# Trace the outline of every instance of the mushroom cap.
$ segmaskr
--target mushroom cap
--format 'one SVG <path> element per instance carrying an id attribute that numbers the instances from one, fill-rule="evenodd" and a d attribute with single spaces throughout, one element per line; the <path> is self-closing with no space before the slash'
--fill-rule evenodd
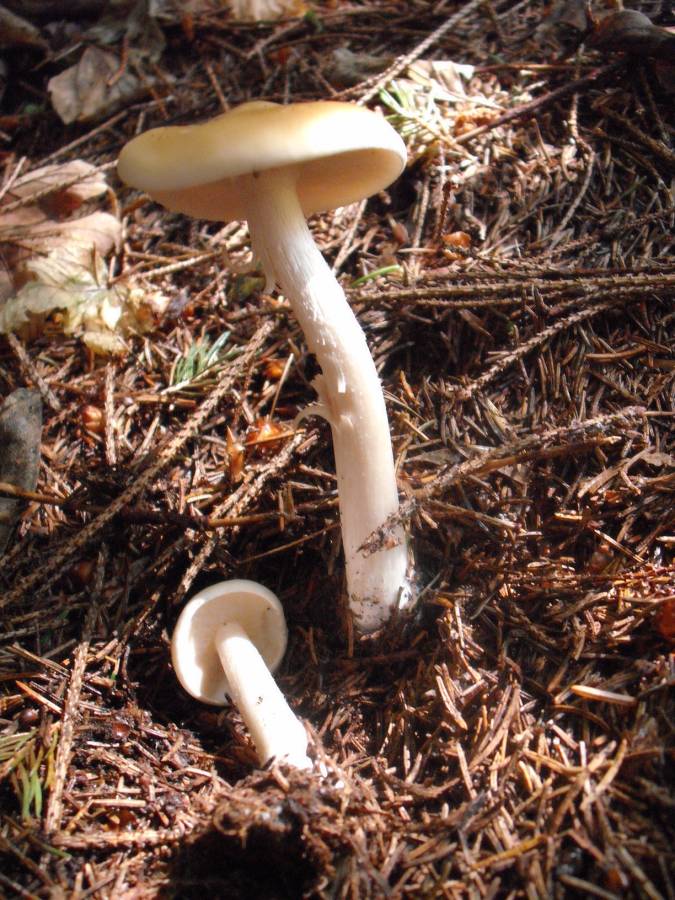
<path id="1" fill-rule="evenodd" d="M 172 661 L 175 672 L 183 688 L 196 699 L 215 705 L 223 705 L 227 702 L 228 684 L 215 645 L 214 639 L 218 626 L 235 621 L 244 629 L 272 672 L 281 661 L 287 645 L 287 629 L 282 606 L 276 595 L 263 586 L 250 580 L 234 579 L 209 586 L 195 595 L 182 610 L 172 635 Z"/>
<path id="2" fill-rule="evenodd" d="M 163 127 L 148 131 L 131 140 L 122 150 L 118 164 L 118 174 L 123 181 L 146 192 L 169 209 L 200 218 L 222 221 L 246 218 L 246 207 L 239 178 L 277 169 L 293 168 L 299 200 L 305 215 L 339 207 L 364 198 L 384 188 L 399 176 L 406 163 L 406 149 L 401 137 L 381 115 L 353 104 L 330 101 L 299 103 L 286 106 L 253 100 L 201 124 Z"/>

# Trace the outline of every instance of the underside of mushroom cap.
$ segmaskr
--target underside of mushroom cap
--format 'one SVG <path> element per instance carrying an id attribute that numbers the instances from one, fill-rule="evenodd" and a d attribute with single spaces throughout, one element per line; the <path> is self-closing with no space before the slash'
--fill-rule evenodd
<path id="1" fill-rule="evenodd" d="M 404 169 L 406 153 L 402 139 L 383 117 L 373 111 L 347 103 L 322 101 L 284 106 L 263 102 L 247 103 L 202 124 L 159 128 L 148 131 L 129 142 L 120 155 L 118 173 L 123 181 L 145 191 L 168 208 L 200 218 L 222 221 L 246 218 L 246 209 L 239 179 L 271 170 L 292 169 L 302 209 L 305 215 L 345 205 L 373 194 L 390 184 Z"/>
<path id="2" fill-rule="evenodd" d="M 237 622 L 243 629 L 272 672 L 279 664 L 285 651 L 287 642 L 287 629 L 282 606 L 276 595 L 258 583 L 242 579 L 234 579 L 212 585 L 195 595 L 184 608 L 179 617 L 172 636 L 172 661 L 176 675 L 184 689 L 198 700 L 215 705 L 223 705 L 227 702 L 228 684 L 215 645 L 215 637 L 218 626 Z"/>

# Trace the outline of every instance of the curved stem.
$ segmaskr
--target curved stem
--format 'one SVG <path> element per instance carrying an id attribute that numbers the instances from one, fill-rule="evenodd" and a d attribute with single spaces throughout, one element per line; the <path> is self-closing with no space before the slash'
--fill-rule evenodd
<path id="1" fill-rule="evenodd" d="M 291 709 L 257 649 L 244 629 L 238 623 L 227 623 L 218 627 L 215 634 L 215 645 L 228 682 L 228 693 L 240 712 L 250 732 L 262 766 L 273 757 L 299 768 L 312 768 L 312 763 L 307 754 L 307 736 L 304 728 Z"/>
<path id="2" fill-rule="evenodd" d="M 370 534 L 398 509 L 398 496 L 390 434 L 381 384 L 362 330 L 340 286 L 316 246 L 308 228 L 295 187 L 294 175 L 288 169 L 268 171 L 249 179 L 246 192 L 249 227 L 254 250 L 262 261 L 268 279 L 273 279 L 290 302 L 303 331 L 310 351 L 316 355 L 323 374 L 314 382 L 332 430 L 350 605 L 358 627 L 363 631 L 374 631 L 388 620 L 394 607 L 408 603 L 407 550 L 403 527 L 397 528 L 392 536 L 396 545 L 365 557 L 358 549 Z"/>

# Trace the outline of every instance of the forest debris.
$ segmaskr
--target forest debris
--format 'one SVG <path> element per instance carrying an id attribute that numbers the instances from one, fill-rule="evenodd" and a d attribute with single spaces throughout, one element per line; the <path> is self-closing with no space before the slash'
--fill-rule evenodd
<path id="1" fill-rule="evenodd" d="M 0 6 L 0 47 L 31 46 L 43 48 L 47 46 L 38 29 L 24 18 L 8 9 L 4 6 Z"/>
<path id="2" fill-rule="evenodd" d="M 153 328 L 167 305 L 164 295 L 124 281 L 111 282 L 103 259 L 120 246 L 123 226 L 115 216 L 100 210 L 76 218 L 60 219 L 108 190 L 104 176 L 94 167 L 79 159 L 64 164 L 42 167 L 17 180 L 8 194 L 7 212 L 0 209 L 0 243 L 7 268 L 0 282 L 0 333 L 18 332 L 27 338 L 40 333 L 48 320 L 66 334 L 78 334 L 96 354 L 120 354 L 126 351 L 124 336 Z"/>
<path id="3" fill-rule="evenodd" d="M 536 36 L 542 43 L 550 37 L 555 41 L 563 45 L 578 45 L 582 39 L 588 28 L 588 20 L 585 0 L 564 0 L 555 4 L 551 12 L 543 20 L 536 31 Z"/>
<path id="4" fill-rule="evenodd" d="M 656 621 L 657 627 L 663 637 L 670 642 L 675 642 L 675 598 L 670 598 L 664 602 L 659 611 Z"/>
<path id="5" fill-rule="evenodd" d="M 600 51 L 621 52 L 640 57 L 650 57 L 667 61 L 675 57 L 675 35 L 671 29 L 656 26 L 647 15 L 636 9 L 615 9 L 601 14 L 596 18 L 585 0 L 565 0 L 554 6 L 553 11 L 542 22 L 537 31 L 537 36 L 541 41 L 551 37 L 569 50 L 585 39 L 589 47 Z"/>
<path id="6" fill-rule="evenodd" d="M 445 233 L 440 237 L 444 246 L 443 254 L 448 260 L 455 261 L 465 259 L 471 248 L 472 242 L 471 236 L 467 233 L 463 231 L 455 231 L 450 233 Z"/>
<path id="7" fill-rule="evenodd" d="M 342 46 L 335 49 L 332 54 L 333 62 L 330 70 L 331 80 L 336 84 L 347 86 L 354 86 L 369 77 L 383 72 L 393 61 L 393 57 L 354 52 L 346 47 Z"/>
<path id="8" fill-rule="evenodd" d="M 435 99 L 450 101 L 466 98 L 466 85 L 474 75 L 475 69 L 473 65 L 460 63 L 450 60 L 430 60 L 422 59 L 411 64 L 407 71 L 407 77 L 432 93 Z"/>
<path id="9" fill-rule="evenodd" d="M 0 480 L 29 491 L 34 491 L 37 485 L 40 456 L 42 421 L 42 402 L 39 392 L 23 388 L 19 388 L 9 395 L 0 406 Z M 0 555 L 4 551 L 19 513 L 21 501 L 7 498 L 0 498 Z"/>
<path id="10" fill-rule="evenodd" d="M 459 157 L 470 158 L 470 153 L 459 146 L 458 134 L 465 134 L 468 122 L 470 134 L 478 123 L 492 122 L 508 103 L 508 94 L 500 88 L 480 82 L 473 66 L 449 60 L 430 60 L 420 59 L 408 67 L 404 77 L 393 80 L 380 91 L 380 101 L 393 112 L 387 117 L 407 143 L 413 160 L 425 155 L 434 147 L 445 145 L 445 151 Z"/>
<path id="11" fill-rule="evenodd" d="M 630 707 L 634 706 L 637 702 L 635 698 L 629 695 L 581 684 L 572 684 L 569 689 L 575 694 L 585 699 L 622 706 Z"/>
<path id="12" fill-rule="evenodd" d="M 112 284 L 108 281 L 106 268 L 100 256 L 94 252 L 85 266 L 81 260 L 55 257 L 34 261 L 31 266 L 37 277 L 27 283 L 0 308 L 0 333 L 36 331 L 49 315 L 65 334 L 78 334 L 93 352 L 102 355 L 120 355 L 127 351 L 124 335 L 145 332 L 152 329 L 162 314 L 168 301 L 159 291 L 149 291 L 122 281 Z"/>
<path id="13" fill-rule="evenodd" d="M 54 258 L 60 263 L 87 266 L 94 251 L 103 257 L 119 246 L 121 239 L 121 222 L 109 213 L 98 211 L 76 218 L 68 217 L 88 200 L 96 198 L 108 190 L 107 182 L 96 167 L 81 160 L 74 160 L 64 164 L 42 167 L 19 178 L 6 194 L 0 210 L 0 245 L 4 267 L 0 274 L 0 301 L 7 298 L 29 281 L 39 279 L 41 266 Z"/>
<path id="14" fill-rule="evenodd" d="M 672 54 L 670 59 L 659 59 L 654 61 L 654 72 L 663 90 L 669 94 L 675 94 L 675 61 Z"/>
<path id="15" fill-rule="evenodd" d="M 617 475 L 621 475 L 624 482 L 628 482 L 628 472 L 637 462 L 641 461 L 652 466 L 670 468 L 675 467 L 675 460 L 672 455 L 654 451 L 650 448 L 646 448 L 631 457 L 620 461 L 617 465 L 608 467 L 593 477 L 581 480 L 577 496 L 581 498 L 588 494 L 592 495 L 597 493 L 607 486 Z"/>
<path id="16" fill-rule="evenodd" d="M 94 212 L 86 216 L 64 222 L 47 219 L 36 222 L 31 210 L 21 210 L 25 224 L 6 224 L 7 220 L 0 214 L 0 244 L 3 250 L 5 264 L 8 268 L 0 288 L 0 299 L 8 297 L 12 290 L 22 287 L 27 281 L 38 280 L 45 274 L 49 281 L 53 279 L 55 266 L 72 273 L 73 269 L 88 267 L 93 253 L 103 258 L 119 246 L 121 238 L 121 223 L 111 214 L 100 211 Z M 14 223 L 20 216 L 11 216 Z"/>
<path id="17" fill-rule="evenodd" d="M 145 87 L 137 77 L 124 66 L 115 54 L 95 47 L 88 47 L 76 64 L 50 79 L 48 89 L 54 109 L 65 124 L 90 121 L 110 114 L 125 106 L 144 93 Z"/>
<path id="18" fill-rule="evenodd" d="M 33 170 L 17 179 L 12 185 L 7 195 L 7 200 L 19 199 L 26 203 L 38 203 L 43 210 L 60 219 L 73 212 L 86 201 L 102 195 L 109 189 L 104 176 L 97 167 L 80 159 L 75 159 L 61 164 L 48 165 Z M 0 207 L 0 223 L 8 224 L 6 213 L 3 217 Z"/>
<path id="19" fill-rule="evenodd" d="M 406 71 L 411 56 L 459 56 L 468 45 L 477 70 L 460 104 L 442 104 L 443 143 L 420 127 L 414 144 L 429 150 L 392 191 L 366 208 L 317 217 L 312 224 L 348 282 L 380 265 L 396 220 L 409 230 L 400 255 L 405 277 L 395 290 L 372 282 L 353 292 L 393 408 L 397 464 L 413 541 L 424 571 L 421 618 L 390 630 L 377 644 L 355 641 L 340 610 L 341 576 L 333 462 L 324 425 L 306 433 L 296 455 L 280 461 L 243 448 L 247 427 L 266 414 L 286 423 L 304 402 L 315 365 L 281 302 L 238 290 L 219 264 L 218 248 L 238 260 L 246 243 L 244 228 L 189 227 L 178 216 L 130 215 L 126 263 L 189 306 L 105 374 L 67 341 L 45 338 L 25 348 L 33 367 L 58 394 L 63 412 L 50 418 L 42 489 L 61 500 L 21 523 L 23 537 L 3 556 L 0 778 L 12 767 L 1 831 L 0 895 L 160 895 L 168 886 L 183 897 L 201 889 L 209 863 L 211 895 L 320 894 L 362 897 L 536 894 L 672 897 L 673 643 L 674 574 L 672 368 L 673 215 L 666 148 L 675 109 L 650 71 L 618 54 L 584 50 L 561 60 L 531 41 L 540 13 L 529 4 L 463 4 L 461 21 L 442 4 L 320 2 L 324 31 L 300 23 L 234 24 L 223 0 L 199 0 L 189 6 L 195 37 L 176 26 L 171 32 L 171 59 L 157 75 L 177 80 L 164 108 L 153 102 L 99 128 L 58 129 L 17 127 L 8 169 L 44 135 L 39 153 L 71 157 L 73 136 L 89 161 L 112 160 L 123 139 L 148 122 L 212 113 L 211 75 L 223 95 L 317 99 L 333 86 L 333 46 L 396 57 L 394 68 L 347 95 L 360 101 Z M 234 570 L 263 577 L 283 595 L 293 636 L 281 677 L 297 708 L 317 727 L 330 766 L 341 764 L 339 793 L 267 772 L 254 775 L 238 718 L 193 710 L 167 680 L 166 636 L 175 622 L 183 586 Z M 32 798 L 49 796 L 62 707 L 92 614 L 94 622 L 59 831 L 49 838 Z M 256 351 L 180 391 L 168 392 L 175 366 L 197 341 L 229 330 L 234 349 L 257 340 Z M 14 346 L 2 358 L 5 385 L 38 384 Z M 31 103 L 45 71 L 38 68 L 14 83 L 10 109 Z M 505 356 L 510 366 L 463 401 L 457 392 Z M 630 706 L 574 694 L 571 684 L 635 698 Z M 297 358 L 278 396 L 266 362 Z M 614 305 L 584 321 L 569 322 L 576 312 L 613 297 Z M 461 229 L 472 239 L 466 256 L 441 239 Z M 614 477 L 581 496 L 578 491 L 606 470 Z M 541 343 L 536 338 L 562 318 L 569 325 Z M 435 681 L 446 670 L 453 713 Z M 289 46 L 297 65 L 284 66 L 276 53 Z M 95 799 L 138 803 L 135 809 L 94 804 Z M 38 0 L 0 0 L 20 12 Z M 118 466 L 111 468 L 107 443 L 112 431 Z M 82 1 L 39 0 L 55 9 Z M 648 0 L 638 8 L 648 13 L 666 4 Z M 126 737 L 115 730 L 120 717 L 132 728 Z M 260 868 L 261 846 L 275 867 Z M 641 406 L 621 409 L 627 395 Z M 626 471 L 624 462 L 649 451 Z"/>
<path id="20" fill-rule="evenodd" d="M 116 3 L 111 5 L 111 11 L 106 13 L 86 31 L 87 38 L 97 44 L 113 45 L 123 40 L 128 48 L 129 57 L 139 62 L 146 60 L 152 63 L 158 62 L 166 46 L 166 39 L 158 21 L 160 17 L 171 23 L 177 22 L 180 16 L 178 11 L 180 4 L 172 5 L 170 9 L 165 2 L 152 2 L 152 0 L 126 0 L 124 4 Z M 191 4 L 193 13 L 195 4 Z"/>
<path id="21" fill-rule="evenodd" d="M 54 21 L 59 18 L 72 17 L 86 17 L 99 12 L 105 4 L 105 0 L 5 0 L 5 5 L 14 11 L 20 10 L 22 15 L 32 20 L 39 20 Z"/>
<path id="22" fill-rule="evenodd" d="M 595 23 L 588 41 L 589 46 L 597 50 L 620 52 L 624 52 L 634 56 L 659 58 L 665 61 L 672 60 L 675 55 L 675 34 L 668 29 L 654 25 L 646 15 L 634 9 L 623 9 L 611 12 Z"/>
<path id="23" fill-rule="evenodd" d="M 233 18 L 239 21 L 267 21 L 282 18 L 302 17 L 308 10 L 307 5 L 301 0 L 230 0 L 230 6 Z"/>

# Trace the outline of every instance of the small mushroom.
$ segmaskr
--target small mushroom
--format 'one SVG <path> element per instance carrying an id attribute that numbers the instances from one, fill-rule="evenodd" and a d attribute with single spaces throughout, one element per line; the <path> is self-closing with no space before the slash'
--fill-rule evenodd
<path id="1" fill-rule="evenodd" d="M 398 495 L 390 433 L 381 384 L 363 332 L 341 288 L 315 244 L 305 221 L 308 215 L 352 203 L 383 189 L 401 173 L 407 157 L 401 136 L 377 113 L 348 103 L 314 102 L 285 106 L 264 102 L 249 102 L 200 125 L 156 128 L 133 139 L 121 152 L 117 172 L 126 183 L 143 190 L 171 210 L 215 221 L 247 219 L 254 251 L 261 261 L 270 285 L 277 284 L 290 303 L 303 330 L 308 347 L 316 356 L 322 371 L 314 383 L 320 400 L 305 412 L 324 416 L 332 428 L 349 599 L 357 628 L 368 633 L 388 621 L 393 609 L 411 603 L 405 533 L 399 525 L 388 535 L 387 546 L 367 556 L 358 549 L 398 508 Z"/>
<path id="2" fill-rule="evenodd" d="M 236 579 L 215 584 L 196 594 L 181 612 L 172 636 L 172 660 L 175 672 L 183 688 L 196 699 L 214 705 L 225 705 L 228 695 L 237 707 L 253 739 L 262 766 L 273 758 L 299 768 L 307 769 L 313 766 L 307 754 L 307 737 L 304 727 L 292 711 L 271 674 L 281 661 L 287 645 L 287 630 L 282 606 L 276 595 L 258 583 L 248 580 Z"/>

